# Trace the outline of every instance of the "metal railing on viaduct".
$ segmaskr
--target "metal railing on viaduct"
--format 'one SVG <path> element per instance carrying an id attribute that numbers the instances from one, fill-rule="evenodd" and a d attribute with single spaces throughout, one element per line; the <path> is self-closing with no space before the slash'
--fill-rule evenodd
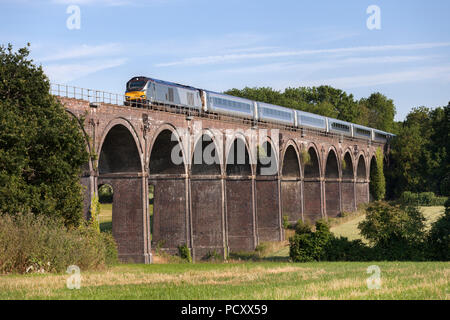
<path id="1" fill-rule="evenodd" d="M 119 257 L 124 261 L 150 263 L 154 246 L 170 253 L 178 253 L 178 247 L 185 244 L 189 247 L 194 259 L 200 260 L 215 252 L 225 257 L 231 251 L 253 250 L 261 241 L 279 241 L 284 240 L 283 217 L 293 224 L 300 219 L 312 222 L 320 218 L 335 217 L 342 213 L 356 210 L 359 205 L 370 201 L 370 173 L 375 164 L 377 149 L 385 150 L 387 144 L 302 128 L 297 128 L 180 108 L 168 105 L 146 104 L 135 106 L 124 106 L 124 95 L 53 84 L 50 91 L 64 104 L 67 111 L 78 119 L 86 138 L 86 146 L 93 156 L 84 169 L 81 181 L 85 187 L 85 214 L 88 218 L 92 196 L 96 195 L 101 184 L 109 184 L 113 189 L 112 231 L 118 245 Z"/>

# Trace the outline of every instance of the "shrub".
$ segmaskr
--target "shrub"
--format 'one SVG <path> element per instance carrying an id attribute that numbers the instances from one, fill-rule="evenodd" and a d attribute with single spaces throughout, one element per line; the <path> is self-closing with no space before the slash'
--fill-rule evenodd
<path id="1" fill-rule="evenodd" d="M 424 223 L 425 219 L 420 210 L 416 207 L 402 207 L 398 205 L 392 206 L 387 203 L 378 201 L 369 205 L 366 210 L 366 218 L 358 226 L 363 236 L 371 242 L 382 257 L 387 260 L 423 260 L 424 252 L 424 245 L 426 238 L 425 225 Z"/>
<path id="2" fill-rule="evenodd" d="M 178 246 L 178 250 L 180 257 L 190 263 L 192 262 L 192 258 L 191 255 L 190 250 L 186 244 L 185 244 Z"/>
<path id="3" fill-rule="evenodd" d="M 66 228 L 62 219 L 57 220 L 42 216 L 36 216 L 32 214 L 23 214 L 15 216 L 6 215 L 0 216 L 0 273 L 23 273 L 32 271 L 47 272 L 64 272 L 69 265 L 76 265 L 83 270 L 101 268 L 108 264 L 117 263 L 117 251 L 115 242 L 110 234 L 100 233 L 91 226 L 84 224 L 77 228 Z"/>
<path id="4" fill-rule="evenodd" d="M 300 219 L 299 219 L 296 224 L 295 229 L 296 234 L 312 233 L 312 228 L 310 224 L 306 222 L 304 222 Z"/>
<path id="5" fill-rule="evenodd" d="M 285 230 L 289 228 L 290 226 L 289 219 L 288 215 L 283 215 L 283 222 L 282 220 L 283 227 Z"/>
<path id="6" fill-rule="evenodd" d="M 102 185 L 98 190 L 99 196 L 99 202 L 103 204 L 106 203 L 112 203 L 113 201 L 113 190 L 111 185 L 105 184 L 106 185 Z"/>
<path id="7" fill-rule="evenodd" d="M 430 232 L 428 241 L 429 245 L 431 258 L 435 260 L 444 261 L 450 261 L 450 199 L 445 202 L 445 211 L 444 215 L 439 218 L 432 226 Z"/>
<path id="8" fill-rule="evenodd" d="M 307 232 L 307 229 L 305 229 L 306 232 L 301 233 L 297 233 L 289 239 L 290 245 L 290 258 L 295 262 L 300 262 L 319 261 L 323 260 L 324 256 L 324 249 L 332 235 L 326 222 L 322 220 L 318 220 L 316 223 L 316 232 Z"/>
<path id="9" fill-rule="evenodd" d="M 432 192 L 413 193 L 409 191 L 404 191 L 399 200 L 400 204 L 407 206 L 409 205 L 414 206 L 443 206 L 448 197 L 438 197 Z"/>
<path id="10" fill-rule="evenodd" d="M 324 260 L 329 261 L 369 261 L 376 260 L 375 255 L 375 250 L 367 246 L 360 240 L 353 240 L 351 241 L 344 237 L 340 237 L 338 238 L 333 235 L 327 243 L 324 250 Z"/>

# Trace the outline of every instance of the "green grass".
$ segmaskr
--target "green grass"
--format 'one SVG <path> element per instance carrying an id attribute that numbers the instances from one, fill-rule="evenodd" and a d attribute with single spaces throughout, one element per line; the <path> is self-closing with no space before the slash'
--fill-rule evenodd
<path id="1" fill-rule="evenodd" d="M 412 262 L 338 263 L 308 263 L 302 264 L 269 262 L 259 263 L 245 262 L 247 263 L 220 263 L 132 265 L 118 265 L 103 271 L 91 272 L 82 272 L 81 290 L 70 290 L 66 288 L 67 275 L 10 275 L 0 277 L 0 299 L 220 299 L 450 299 L 450 263 L 436 262 L 416 263 Z M 367 288 L 366 280 L 370 275 L 366 273 L 367 267 L 373 264 L 379 265 L 381 272 L 381 289 L 371 290 Z"/>

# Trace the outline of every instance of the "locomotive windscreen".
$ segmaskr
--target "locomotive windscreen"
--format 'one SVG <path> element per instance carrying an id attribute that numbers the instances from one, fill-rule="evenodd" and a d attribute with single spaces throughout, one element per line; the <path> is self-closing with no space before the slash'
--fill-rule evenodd
<path id="1" fill-rule="evenodd" d="M 141 91 L 144 87 L 147 81 L 139 80 L 137 81 L 132 81 L 128 83 L 127 91 Z"/>

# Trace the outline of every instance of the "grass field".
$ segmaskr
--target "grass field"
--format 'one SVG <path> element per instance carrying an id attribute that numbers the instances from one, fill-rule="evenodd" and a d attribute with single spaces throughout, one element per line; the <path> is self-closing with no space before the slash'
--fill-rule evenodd
<path id="1" fill-rule="evenodd" d="M 81 272 L 81 290 L 70 290 L 66 288 L 67 274 L 0 275 L 0 299 L 225 299 L 393 299 L 450 299 L 450 262 L 343 262 L 291 263 L 287 262 L 289 250 L 287 241 L 277 244 L 269 244 L 259 253 L 261 258 L 259 262 L 233 260 L 219 263 L 162 263 L 175 260 L 165 260 L 155 256 L 155 265 L 129 265 L 121 264 L 98 271 Z M 355 227 L 364 216 L 358 216 L 332 228 L 334 233 L 352 238 L 360 237 Z M 381 271 L 381 288 L 377 290 L 368 289 L 366 281 L 369 276 L 366 269 L 371 265 L 378 265 Z M 111 205 L 102 205 L 100 219 L 103 230 L 111 229 Z M 442 207 L 423 208 L 429 223 L 437 219 L 443 211 Z"/>
<path id="2" fill-rule="evenodd" d="M 118 265 L 103 271 L 93 272 L 82 272 L 81 287 L 78 291 L 65 288 L 68 275 L 9 275 L 0 277 L 0 299 L 450 299 L 450 263 L 398 263 L 390 262 L 362 263 L 311 263 L 301 264 L 268 262 L 260 263 L 221 263 L 130 265 Z M 381 270 L 381 289 L 368 289 L 366 280 L 370 275 L 366 271 L 370 264 L 377 264 Z"/>

